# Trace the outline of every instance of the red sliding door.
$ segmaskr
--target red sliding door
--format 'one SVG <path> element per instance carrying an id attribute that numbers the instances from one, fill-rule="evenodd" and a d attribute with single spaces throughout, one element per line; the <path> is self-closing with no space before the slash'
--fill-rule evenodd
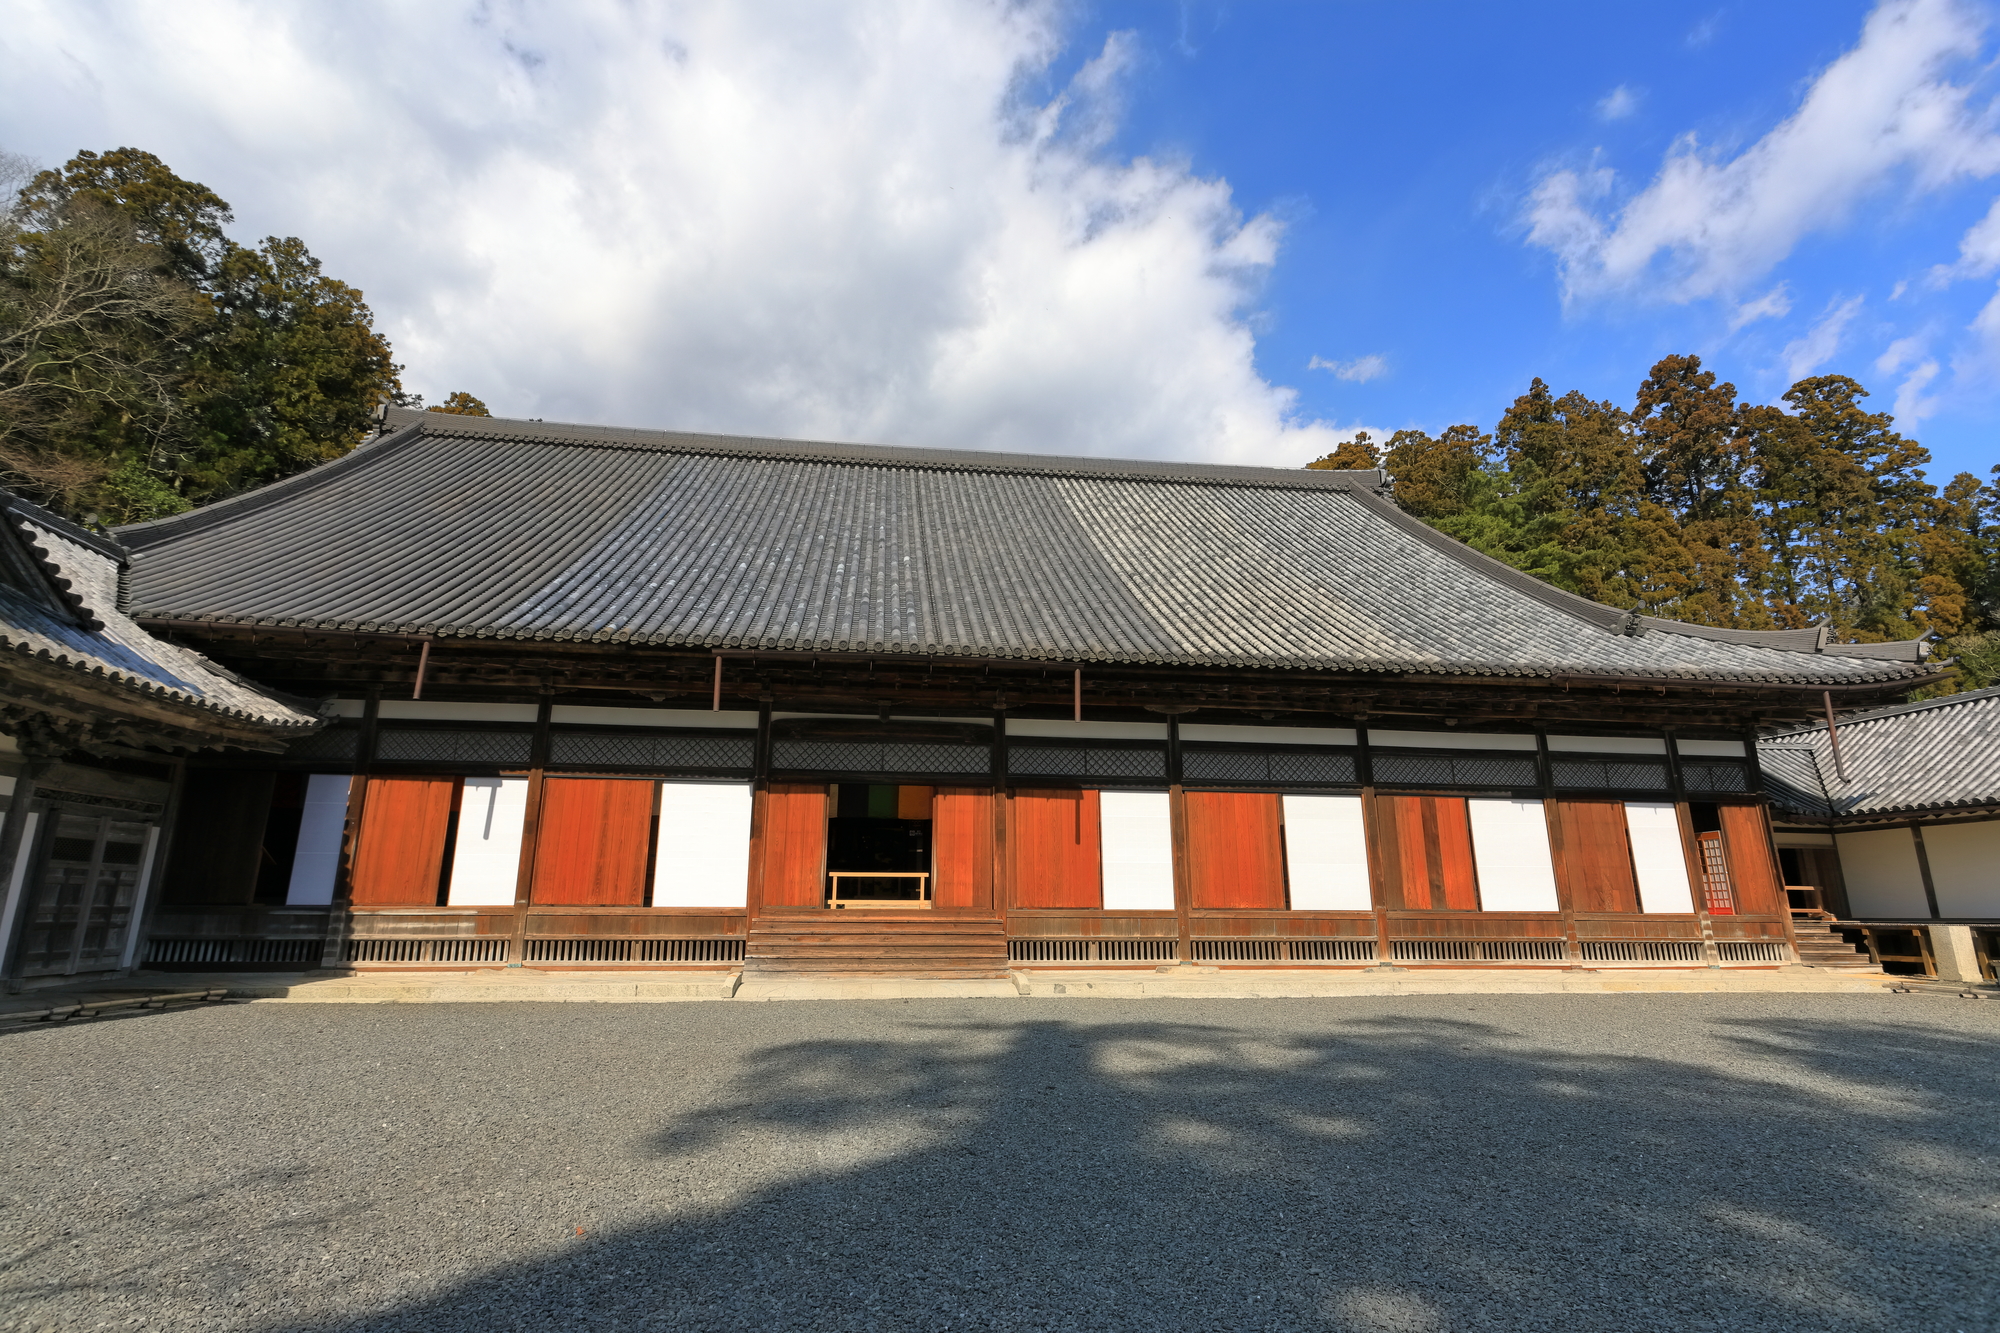
<path id="1" fill-rule="evenodd" d="M 1479 910 L 1468 813 L 1465 798 L 1397 795 L 1380 797 L 1376 803 L 1381 826 L 1379 843 L 1391 905 L 1410 910 Z"/>
<path id="2" fill-rule="evenodd" d="M 1013 905 L 1020 908 L 1065 908 L 1097 910 L 1103 905 L 1098 791 L 1018 790 L 1008 800 L 1007 845 L 1013 880 Z"/>
<path id="3" fill-rule="evenodd" d="M 459 786 L 459 779 L 443 777 L 370 777 L 367 786 L 351 872 L 352 903 L 356 906 L 434 906 L 437 902 L 448 828 Z"/>
<path id="4" fill-rule="evenodd" d="M 1787 912 L 1788 904 L 1774 859 L 1764 809 L 1758 804 L 1723 804 L 1719 810 L 1730 878 L 1734 887 L 1737 912 L 1749 914 L 1771 914 Z"/>
<path id="5" fill-rule="evenodd" d="M 650 848 L 655 783 L 640 780 L 549 778 L 544 781 L 534 863 L 532 901 L 537 904 L 627 906 L 643 906 L 646 894 L 645 874 Z"/>
<path id="6" fill-rule="evenodd" d="M 1187 792 L 1184 797 L 1191 906 L 1197 909 L 1283 909 L 1287 907 L 1280 795 L 1252 793 Z"/>
<path id="7" fill-rule="evenodd" d="M 939 909 L 990 909 L 992 901 L 993 839 L 993 793 L 984 789 L 942 787 L 935 790 L 927 816 L 932 820 L 932 850 L 934 866 L 933 903 Z"/>
<path id="8" fill-rule="evenodd" d="M 1560 845 L 1556 865 L 1561 901 L 1573 911 L 1631 913 L 1639 912 L 1639 900 L 1623 801 L 1574 800 L 1554 802 Z"/>
<path id="9" fill-rule="evenodd" d="M 824 905 L 828 806 L 828 789 L 822 785 L 773 784 L 763 795 L 761 907 L 819 907 Z"/>

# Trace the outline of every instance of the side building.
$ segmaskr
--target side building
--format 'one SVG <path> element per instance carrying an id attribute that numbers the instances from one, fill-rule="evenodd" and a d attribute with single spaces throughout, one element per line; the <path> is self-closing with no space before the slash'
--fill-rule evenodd
<path id="1" fill-rule="evenodd" d="M 345 459 L 201 511 L 124 530 L 139 621 L 280 690 L 320 700 L 335 723 L 272 759 L 224 758 L 202 764 L 186 830 L 262 830 L 181 839 L 150 948 L 161 965 L 313 934 L 334 967 L 726 967 L 995 975 L 1014 965 L 1779 966 L 1797 956 L 1753 746 L 1757 728 L 1895 698 L 1936 677 L 1917 644 L 1837 647 L 1822 633 L 1720 631 L 1632 615 L 1557 591 L 1412 521 L 1384 495 L 1382 475 L 821 444 L 392 412 L 392 430 Z"/>
<path id="2" fill-rule="evenodd" d="M 251 685 L 187 648 L 159 641 L 135 624 L 120 606 L 129 555 L 122 546 L 0 490 L 0 813 L 0 976 L 9 986 L 49 983 L 127 970 L 137 962 L 143 916 L 154 901 L 167 831 L 182 800 L 186 759 L 189 755 L 260 754 L 268 765 L 322 725 L 312 712 Z M 197 842 L 219 835 L 241 844 L 262 830 L 218 830 L 191 816 Z"/>
<path id="3" fill-rule="evenodd" d="M 1984 689 L 1860 714 L 1766 736 L 1758 747 L 1770 790 L 1781 866 L 1801 905 L 1821 908 L 1877 960 L 1894 970 L 1964 981 L 1996 979 L 1995 960 L 2000 957 L 2000 689 Z"/>

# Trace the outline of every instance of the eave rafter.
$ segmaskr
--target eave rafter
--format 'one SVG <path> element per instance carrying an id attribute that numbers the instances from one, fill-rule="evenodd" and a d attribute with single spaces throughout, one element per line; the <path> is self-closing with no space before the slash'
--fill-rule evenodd
<path id="1" fill-rule="evenodd" d="M 769 702 L 781 708 L 1067 710 L 1077 663 L 898 655 L 663 649 L 616 644 L 458 639 L 156 622 L 147 628 L 173 635 L 255 680 L 301 695 L 382 691 L 386 698 L 412 693 L 422 660 L 425 698 L 517 698 L 578 693 L 703 708 L 712 701 L 715 657 L 722 656 L 724 706 L 743 708 Z M 1736 729 L 1813 715 L 1822 700 L 1821 687 L 1567 676 L 1364 675 L 1303 671 L 1128 665 L 1082 665 L 1087 709 L 1370 717 L 1392 727 L 1398 717 L 1450 718 L 1462 723 L 1595 724 Z M 1920 681 L 1843 690 L 1856 705 L 1896 696 Z"/>

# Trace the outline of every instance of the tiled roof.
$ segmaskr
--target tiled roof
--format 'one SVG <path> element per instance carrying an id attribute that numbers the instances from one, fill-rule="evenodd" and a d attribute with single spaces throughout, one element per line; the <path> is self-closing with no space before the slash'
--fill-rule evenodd
<path id="1" fill-rule="evenodd" d="M 36 657 L 118 687 L 281 730 L 313 728 L 319 720 L 254 687 L 194 651 L 151 636 L 118 607 L 118 582 L 124 552 L 119 546 L 11 494 L 0 492 L 0 519 L 46 581 L 45 595 L 0 579 L 0 650 Z"/>
<path id="2" fill-rule="evenodd" d="M 2000 687 L 1875 710 L 1838 722 L 1838 737 L 1849 780 L 1840 780 L 1825 724 L 1763 738 L 1759 746 L 1760 762 L 1778 808 L 1814 817 L 1873 817 L 2000 804 Z"/>
<path id="3" fill-rule="evenodd" d="M 1381 474 L 1151 463 L 779 441 L 409 413 L 395 433 L 310 472 L 187 515 L 128 528 L 135 616 L 432 635 L 625 642 L 667 646 L 936 654 L 1091 663 L 1154 663 L 1537 676 L 1557 674 L 1825 685 L 1888 683 L 1926 675 L 1913 645 L 1899 660 L 1818 651 L 1819 633 L 1716 631 L 1637 617 L 1563 593 L 1450 540 L 1403 514 L 1380 494 Z"/>

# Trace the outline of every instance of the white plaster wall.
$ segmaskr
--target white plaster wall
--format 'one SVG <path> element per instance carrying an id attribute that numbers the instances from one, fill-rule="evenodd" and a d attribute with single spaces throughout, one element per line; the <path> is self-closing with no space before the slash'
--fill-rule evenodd
<path id="1" fill-rule="evenodd" d="M 1639 890 L 1641 910 L 1648 913 L 1692 913 L 1694 909 L 1693 893 L 1676 806 L 1671 802 L 1627 802 L 1624 807 L 1626 824 Z"/>
<path id="2" fill-rule="evenodd" d="M 1440 749 L 1513 750 L 1533 752 L 1537 748 L 1534 736 L 1479 733 L 1380 730 L 1370 728 L 1369 735 L 1370 746 Z"/>
<path id="3" fill-rule="evenodd" d="M 740 908 L 746 906 L 752 800 L 752 788 L 747 784 L 660 783 L 660 811 L 653 894 L 654 906 Z"/>
<path id="4" fill-rule="evenodd" d="M 1284 835 L 1292 910 L 1366 910 L 1372 907 L 1365 827 L 1360 796 L 1284 795 L 1283 800 Z"/>
<path id="5" fill-rule="evenodd" d="M 1624 737 L 1589 737 L 1552 735 L 1547 738 L 1551 751 L 1575 753 L 1590 753 L 1664 756 L 1667 750 L 1664 738 Z"/>
<path id="6" fill-rule="evenodd" d="M 1923 837 L 1940 915 L 1947 917 L 2000 917 L 2000 820 L 1925 827 Z"/>
<path id="7" fill-rule="evenodd" d="M 339 862 L 351 781 L 348 775 L 309 775 L 293 869 L 288 885 L 287 905 L 313 906 L 331 903 Z"/>
<path id="8" fill-rule="evenodd" d="M 1467 802 L 1482 911 L 1557 911 L 1559 906 L 1544 804 L 1536 800 L 1472 799 Z"/>
<path id="9" fill-rule="evenodd" d="M 1037 737 L 1089 739 L 1140 740 L 1164 743 L 1167 738 L 1167 725 L 1163 723 L 1081 722 L 1043 719 L 1010 719 L 1006 723 L 1006 734 L 1011 737 Z"/>
<path id="10" fill-rule="evenodd" d="M 467 777 L 463 784 L 447 901 L 452 906 L 512 906 L 516 900 L 527 799 L 527 778 Z"/>
<path id="11" fill-rule="evenodd" d="M 1923 919 L 1930 916 L 1912 834 L 1905 828 L 1836 833 L 1836 841 L 1851 911 L 1858 917 Z"/>
<path id="12" fill-rule="evenodd" d="M 1733 740 L 1678 739 L 1675 743 L 1678 753 L 1685 756 L 1708 757 L 1744 757 L 1747 749 L 1742 741 Z"/>
<path id="13" fill-rule="evenodd" d="M 757 713 L 749 711 L 721 711 L 578 705 L 557 705 L 551 708 L 551 723 L 558 724 L 609 725 L 643 727 L 755 730 L 758 720 Z"/>
<path id="14" fill-rule="evenodd" d="M 1170 806 L 1167 792 L 1105 792 L 1100 795 L 1101 848 L 1103 883 L 1103 905 L 1106 910 L 1171 910 L 1175 907 Z"/>
<path id="15" fill-rule="evenodd" d="M 1181 740 L 1189 741 L 1316 746 L 1350 746 L 1356 744 L 1357 734 L 1353 728 L 1315 728 L 1196 724 L 1183 724 L 1180 729 Z"/>
<path id="16" fill-rule="evenodd" d="M 444 702 L 383 700 L 378 707 L 378 717 L 383 719 L 533 723 L 538 716 L 537 706 L 529 704 Z"/>

